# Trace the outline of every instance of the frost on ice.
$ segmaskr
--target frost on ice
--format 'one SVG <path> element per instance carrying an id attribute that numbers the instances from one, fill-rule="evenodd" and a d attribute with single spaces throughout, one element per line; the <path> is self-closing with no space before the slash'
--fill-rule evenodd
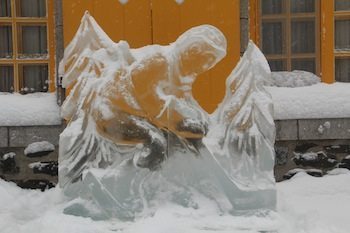
<path id="1" fill-rule="evenodd" d="M 69 121 L 68 126 L 60 136 L 59 167 L 59 183 L 66 195 L 72 198 L 71 204 L 65 209 L 66 213 L 92 217 L 97 219 L 115 217 L 125 220 L 133 219 L 138 216 L 152 214 L 161 205 L 168 203 L 194 208 L 201 208 L 201 200 L 207 199 L 216 204 L 219 211 L 237 214 L 245 213 L 260 209 L 274 209 L 276 200 L 273 173 L 273 158 L 274 128 L 272 117 L 271 98 L 264 90 L 263 84 L 271 74 L 265 58 L 255 45 L 251 44 L 237 67 L 227 79 L 225 99 L 214 114 L 210 115 L 203 110 L 192 96 L 192 85 L 198 75 L 210 69 L 226 55 L 226 39 L 218 29 L 209 25 L 196 26 L 183 34 L 169 46 L 152 45 L 137 49 L 130 49 L 126 41 L 115 43 L 107 36 L 90 15 L 86 13 L 74 38 L 67 48 L 60 69 L 64 73 L 63 86 L 73 88 L 63 106 L 62 111 L 64 118 Z"/>

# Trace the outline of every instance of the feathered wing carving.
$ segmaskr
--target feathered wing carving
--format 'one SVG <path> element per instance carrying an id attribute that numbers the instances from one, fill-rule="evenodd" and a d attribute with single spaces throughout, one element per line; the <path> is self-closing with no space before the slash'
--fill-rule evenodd
<path id="1" fill-rule="evenodd" d="M 273 173 L 274 154 L 273 150 L 274 136 L 274 123 L 272 117 L 272 101 L 262 84 L 270 77 L 270 71 L 265 58 L 254 44 L 250 43 L 246 52 L 239 63 L 226 81 L 226 96 L 216 111 L 210 116 L 202 109 L 194 99 L 191 92 L 193 83 L 197 75 L 210 69 L 226 55 L 226 40 L 223 34 L 213 26 L 203 25 L 188 30 L 169 46 L 153 45 L 131 50 L 126 42 L 122 41 L 115 43 L 107 36 L 90 15 L 86 13 L 74 38 L 67 48 L 60 69 L 64 73 L 63 86 L 72 89 L 62 107 L 62 114 L 68 122 L 68 128 L 60 135 L 59 182 L 67 195 L 92 201 L 101 211 L 97 217 L 117 217 L 123 219 L 131 219 L 143 211 L 154 206 L 157 200 L 169 200 L 185 206 L 197 206 L 193 190 L 211 199 L 221 198 L 220 209 L 246 212 L 256 209 L 273 209 L 276 203 Z M 67 213 L 80 214 L 87 212 L 74 204 L 67 209 Z"/>

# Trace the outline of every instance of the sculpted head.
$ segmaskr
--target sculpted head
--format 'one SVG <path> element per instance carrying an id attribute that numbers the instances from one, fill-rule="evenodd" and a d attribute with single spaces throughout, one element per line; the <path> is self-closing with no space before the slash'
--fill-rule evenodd
<path id="1" fill-rule="evenodd" d="M 226 54 L 226 50 L 227 44 L 225 36 L 218 29 L 213 26 L 209 25 L 202 25 L 190 29 L 184 33 L 178 38 L 174 44 L 175 52 L 177 56 L 179 64 L 180 76 L 195 76 L 208 70 L 218 63 Z"/>

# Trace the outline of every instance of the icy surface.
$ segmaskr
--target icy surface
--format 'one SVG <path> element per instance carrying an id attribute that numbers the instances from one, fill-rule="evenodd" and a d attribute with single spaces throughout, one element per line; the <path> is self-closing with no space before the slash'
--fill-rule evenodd
<path id="1" fill-rule="evenodd" d="M 350 118 L 350 83 L 338 83 L 330 84 L 320 83 L 311 86 L 294 88 L 274 87 L 265 87 L 272 96 L 274 107 L 274 119 L 278 120 L 291 119 L 312 119 L 335 118 Z"/>
<path id="2" fill-rule="evenodd" d="M 76 215 L 89 216 L 95 219 L 117 218 L 130 221 L 142 216 L 152 215 L 167 202 L 175 206 L 199 209 L 203 208 L 203 200 L 211 200 L 213 207 L 223 214 L 232 213 L 239 215 L 275 209 L 276 201 L 275 183 L 273 177 L 273 159 L 274 127 L 271 98 L 262 85 L 270 76 L 270 71 L 265 58 L 254 44 L 250 43 L 245 54 L 226 82 L 227 94 L 217 111 L 211 117 L 201 108 L 192 96 L 192 85 L 198 75 L 210 69 L 226 55 L 226 39 L 218 29 L 209 25 L 203 25 L 189 29 L 173 43 L 167 46 L 153 45 L 138 49 L 131 50 L 126 42 L 113 43 L 90 15 L 86 13 L 77 34 L 67 48 L 60 70 L 64 73 L 63 86 L 74 87 L 62 107 L 63 116 L 69 121 L 68 126 L 60 136 L 59 167 L 59 183 L 68 197 L 75 201 L 65 208 L 65 213 Z"/>
<path id="3" fill-rule="evenodd" d="M 185 0 L 175 0 L 177 4 L 181 5 Z"/>
<path id="4" fill-rule="evenodd" d="M 237 189 L 234 194 L 236 198 L 244 203 L 241 208 L 252 209 L 261 205 L 267 208 L 273 208 L 276 200 L 275 191 L 275 180 L 273 175 L 274 157 L 275 125 L 272 117 L 273 113 L 272 102 L 271 98 L 264 88 L 264 84 L 270 76 L 270 69 L 264 56 L 258 48 L 251 42 L 250 42 L 245 53 L 226 81 L 226 94 L 223 101 L 211 117 L 212 122 L 208 134 L 203 140 L 225 172 L 227 171 Z"/>
<path id="5" fill-rule="evenodd" d="M 37 142 L 29 144 L 25 149 L 24 152 L 25 156 L 26 155 L 39 152 L 52 151 L 56 150 L 55 149 L 55 146 L 49 142 L 45 141 L 40 141 L 42 142 Z"/>
<path id="6" fill-rule="evenodd" d="M 158 233 L 170 232 L 203 233 L 256 233 L 273 229 L 280 233 L 348 233 L 350 226 L 347 215 L 350 211 L 350 171 L 343 168 L 340 175 L 327 175 L 321 178 L 315 178 L 305 174 L 298 174 L 289 180 L 277 184 L 277 210 L 279 215 L 274 213 L 252 217 L 221 215 L 209 200 L 202 199 L 202 209 L 186 208 L 166 203 L 152 216 L 137 219 L 133 222 L 123 222 L 113 219 L 106 221 L 94 221 L 89 218 L 84 218 L 76 216 L 63 214 L 63 210 L 69 204 L 60 189 L 56 188 L 43 192 L 31 190 L 22 190 L 13 184 L 0 180 L 0 227 L 2 233 L 20 233 L 35 232 L 58 233 L 112 233 L 116 232 L 123 233 L 143 233 L 147 232 Z"/>
<path id="7" fill-rule="evenodd" d="M 18 94 L 1 93 L 0 91 L 0 126 L 20 126 L 43 125 L 56 125 L 61 124 L 60 109 L 56 102 L 56 97 L 54 93 L 38 93 L 22 95 Z"/>
<path id="8" fill-rule="evenodd" d="M 123 4 L 123 5 L 128 3 L 128 0 L 119 0 L 120 3 Z"/>

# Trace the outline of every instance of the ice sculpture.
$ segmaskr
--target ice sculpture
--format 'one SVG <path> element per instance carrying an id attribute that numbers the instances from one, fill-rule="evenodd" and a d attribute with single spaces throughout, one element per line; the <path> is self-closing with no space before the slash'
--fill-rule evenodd
<path id="1" fill-rule="evenodd" d="M 107 36 L 90 15 L 86 13 L 74 38 L 65 50 L 65 54 L 59 69 L 64 74 L 63 85 L 72 89 L 62 107 L 62 114 L 69 124 L 60 137 L 59 168 L 59 184 L 72 201 L 65 211 L 67 213 L 98 218 L 116 217 L 123 220 L 129 220 L 141 215 L 153 213 L 159 205 L 169 202 L 184 206 L 196 208 L 200 207 L 200 199 L 205 198 L 215 203 L 220 211 L 240 214 L 261 209 L 274 209 L 276 201 L 273 173 L 274 157 L 274 127 L 271 98 L 262 85 L 271 74 L 265 58 L 254 44 L 250 43 L 246 52 L 240 62 L 227 80 L 225 98 L 214 114 L 210 115 L 205 112 L 192 97 L 191 89 L 197 75 L 210 69 L 226 55 L 226 39 L 218 29 L 209 25 L 195 27 L 185 32 L 173 43 L 167 46 L 152 45 L 137 49 L 130 49 L 126 41 L 115 43 Z"/>

